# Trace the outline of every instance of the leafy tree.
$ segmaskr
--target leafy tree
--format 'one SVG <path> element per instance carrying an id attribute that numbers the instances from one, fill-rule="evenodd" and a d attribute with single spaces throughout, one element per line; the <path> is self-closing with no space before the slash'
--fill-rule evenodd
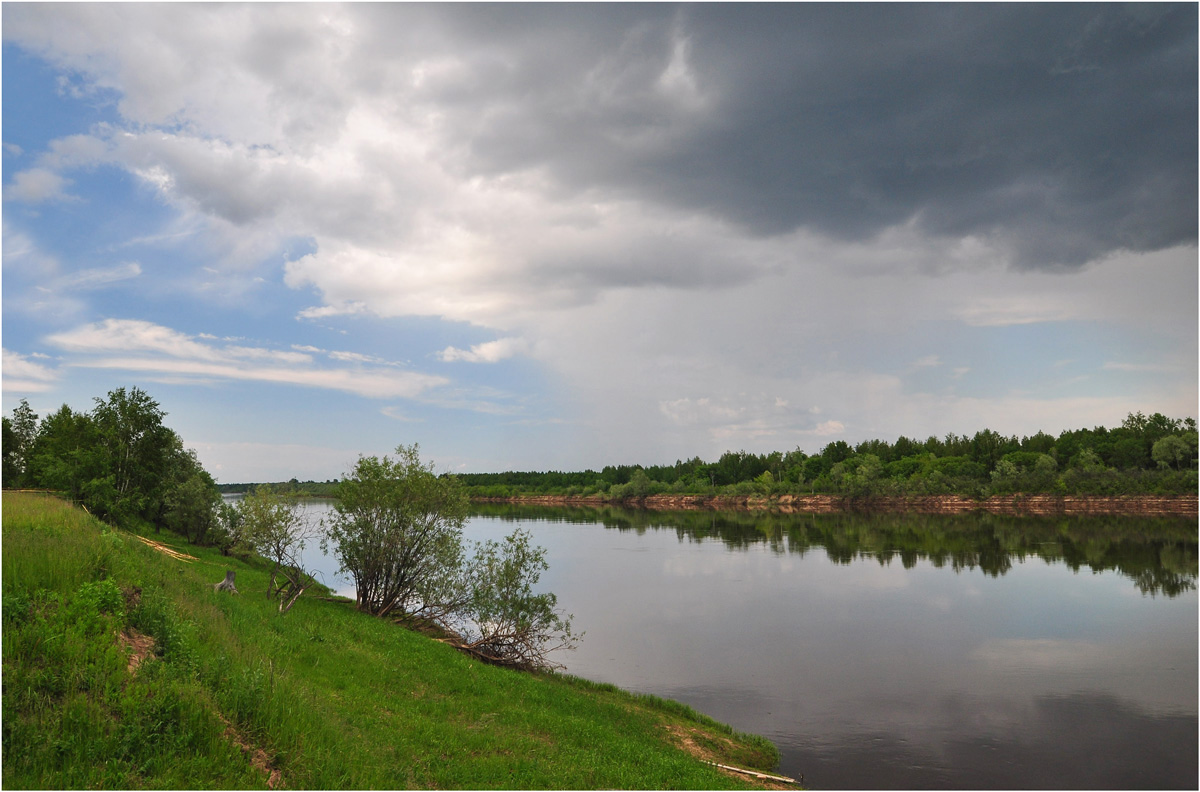
<path id="1" fill-rule="evenodd" d="M 884 474 L 888 477 L 900 481 L 905 481 L 918 475 L 931 464 L 934 458 L 931 454 L 923 453 L 916 453 L 909 456 L 905 456 L 885 465 Z"/>
<path id="2" fill-rule="evenodd" d="M 636 468 L 627 484 L 617 485 L 611 488 L 610 495 L 615 500 L 644 498 L 653 494 L 660 489 L 642 468 Z"/>
<path id="3" fill-rule="evenodd" d="M 462 564 L 461 533 L 470 503 L 455 477 L 437 477 L 430 466 L 421 464 L 417 446 L 400 446 L 396 450 L 396 458 L 360 457 L 352 472 L 342 480 L 328 535 L 342 570 L 349 573 L 355 582 L 357 608 L 380 616 L 396 611 L 418 615 L 424 604 L 421 594 Z"/>
<path id="4" fill-rule="evenodd" d="M 898 460 L 907 457 L 919 455 L 923 450 L 920 445 L 905 436 L 901 435 L 897 440 L 893 447 L 894 460 Z"/>
<path id="5" fill-rule="evenodd" d="M 185 449 L 181 438 L 168 428 L 162 436 L 165 447 L 162 451 L 164 469 L 158 479 L 158 487 L 162 493 L 161 510 L 161 522 L 195 543 L 207 543 L 209 534 L 219 523 L 220 492 L 211 475 L 204 469 L 193 450 Z"/>
<path id="6" fill-rule="evenodd" d="M 143 391 L 135 387 L 127 391 L 123 387 L 109 392 L 107 400 L 96 397 L 91 417 L 97 432 L 100 447 L 104 453 L 109 485 L 93 494 L 93 499 L 102 512 L 119 521 L 132 517 L 155 519 L 161 514 L 166 486 L 165 478 L 171 454 L 176 448 L 177 436 L 163 424 L 164 413 L 158 404 Z"/>
<path id="7" fill-rule="evenodd" d="M 37 436 L 38 424 L 38 417 L 23 398 L 14 410 L 11 422 L 7 417 L 3 421 L 3 486 L 8 487 L 23 485 L 30 454 Z"/>
<path id="8" fill-rule="evenodd" d="M 944 456 L 948 457 L 969 456 L 972 450 L 972 442 L 970 438 L 950 432 L 941 443 L 941 451 L 935 453 L 940 457 Z"/>
<path id="9" fill-rule="evenodd" d="M 934 470 L 950 477 L 982 479 L 986 475 L 986 471 L 982 465 L 969 459 L 965 456 L 945 456 L 935 460 L 933 464 Z"/>
<path id="10" fill-rule="evenodd" d="M 880 458 L 872 454 L 863 454 L 854 456 L 833 466 L 830 474 L 843 490 L 854 496 L 865 496 L 876 494 L 880 487 L 880 480 L 884 472 L 884 468 Z"/>
<path id="11" fill-rule="evenodd" d="M 478 547 L 472 567 L 470 595 L 463 632 L 467 648 L 493 662 L 533 670 L 548 670 L 562 666 L 548 662 L 546 655 L 551 651 L 574 648 L 579 636 L 572 633 L 570 616 L 556 610 L 557 600 L 553 593 L 534 593 L 533 588 L 548 567 L 544 559 L 545 549 L 530 545 L 530 533 L 518 528 L 501 543 L 489 540 Z"/>
<path id="12" fill-rule="evenodd" d="M 815 481 L 830 472 L 834 463 L 827 456 L 823 455 L 811 457 L 804 461 L 802 467 L 803 475 L 806 481 Z"/>
<path id="13" fill-rule="evenodd" d="M 1176 435 L 1167 435 L 1156 441 L 1152 447 L 1152 459 L 1162 468 L 1180 469 L 1188 465 L 1192 456 L 1192 447 L 1182 438 Z"/>
<path id="14" fill-rule="evenodd" d="M 7 488 L 17 486 L 19 477 L 22 471 L 20 464 L 21 458 L 17 452 L 18 440 L 12 424 L 8 417 L 3 417 L 0 421 L 2 428 L 2 440 L 0 440 L 0 449 L 2 449 L 2 487 Z"/>
<path id="15" fill-rule="evenodd" d="M 809 456 L 801 449 L 798 447 L 794 450 L 783 455 L 782 454 L 781 463 L 782 472 L 781 481 L 792 484 L 801 484 L 804 480 L 803 466 Z"/>
<path id="16" fill-rule="evenodd" d="M 713 466 L 712 471 L 716 485 L 726 485 L 752 481 L 771 466 L 772 461 L 779 462 L 765 457 L 743 451 L 738 452 L 726 451 Z"/>
<path id="17" fill-rule="evenodd" d="M 211 544 L 219 549 L 224 556 L 228 556 L 235 550 L 250 550 L 249 542 L 243 529 L 242 512 L 235 506 L 223 500 L 217 506 L 217 518 L 208 534 L 208 540 Z"/>
<path id="18" fill-rule="evenodd" d="M 1005 454 L 997 463 L 991 474 L 993 492 L 1004 492 L 1021 491 L 1038 492 L 1052 489 L 1055 483 L 1055 476 L 1058 466 L 1054 459 L 1047 454 L 1028 451 L 1016 451 Z"/>
<path id="19" fill-rule="evenodd" d="M 851 448 L 845 441 L 839 440 L 828 444 L 822 449 L 821 456 L 828 461 L 831 466 L 847 459 L 854 453 Z"/>
<path id="20" fill-rule="evenodd" d="M 280 612 L 286 612 L 312 582 L 312 577 L 303 571 L 301 557 L 306 541 L 314 537 L 316 529 L 305 518 L 292 488 L 275 489 L 269 486 L 260 486 L 243 498 L 238 504 L 241 532 L 248 545 L 273 564 L 265 595 L 280 597 Z"/>
<path id="21" fill-rule="evenodd" d="M 197 469 L 183 481 L 178 483 L 169 490 L 164 498 L 165 518 L 167 526 L 186 537 L 194 543 L 201 543 L 208 539 L 208 534 L 218 523 L 221 497 L 210 475 L 197 465 Z"/>
<path id="22" fill-rule="evenodd" d="M 23 465 L 18 477 L 22 484 L 57 490 L 77 501 L 100 518 L 132 528 L 145 523 L 170 526 L 195 542 L 201 542 L 217 522 L 218 490 L 210 475 L 205 471 L 193 452 L 186 450 L 177 434 L 162 424 L 164 413 L 153 399 L 137 388 L 127 391 L 123 388 L 109 392 L 107 399 L 98 399 L 91 413 L 75 413 L 67 404 L 44 418 L 34 431 L 36 416 L 24 401 L 15 411 L 11 426 L 6 420 L 5 468 L 7 477 Z"/>
<path id="23" fill-rule="evenodd" d="M 530 546 L 529 535 L 519 529 L 500 543 L 490 541 L 478 546 L 473 560 L 466 561 L 461 534 L 470 503 L 456 476 L 435 476 L 431 466 L 420 462 L 418 445 L 397 447 L 395 458 L 361 457 L 339 486 L 339 498 L 322 547 L 332 542 L 342 570 L 350 573 L 355 582 L 358 608 L 377 615 L 432 621 L 463 636 L 461 648 L 492 662 L 532 669 L 551 669 L 546 653 L 573 645 L 570 619 L 556 612 L 554 594 L 533 594 L 533 587 L 546 567 L 543 548 Z"/>
<path id="24" fill-rule="evenodd" d="M 1093 450 L 1089 448 L 1082 451 L 1070 460 L 1070 466 L 1074 468 L 1090 474 L 1101 473 L 1107 469 L 1099 455 Z"/>
<path id="25" fill-rule="evenodd" d="M 1155 414 L 1132 413 L 1117 429 L 1095 428 L 1063 431 L 1057 438 L 1044 432 L 1017 439 L 984 428 L 973 435 L 949 434 L 919 442 L 902 436 L 892 445 L 880 440 L 865 440 L 853 448 L 843 441 L 831 442 L 812 458 L 797 448 L 794 452 L 760 455 L 744 452 L 727 452 L 714 464 L 696 458 L 669 466 L 607 466 L 600 476 L 562 473 L 472 474 L 460 477 L 476 495 L 508 496 L 536 492 L 562 491 L 569 481 L 587 494 L 607 491 L 610 499 L 619 500 L 638 492 L 703 492 L 717 490 L 730 495 L 803 490 L 872 494 L 885 493 L 985 495 L 989 492 L 1068 492 L 1076 494 L 1172 493 L 1194 491 L 1197 437 L 1195 418 L 1178 420 Z M 883 464 L 883 474 L 873 479 L 860 473 L 861 459 L 871 454 Z M 1153 445 L 1166 437 L 1180 438 L 1191 450 L 1186 459 L 1175 458 L 1183 451 L 1174 440 L 1161 446 L 1156 460 Z M 772 487 L 764 487 L 760 478 L 764 472 L 772 473 Z M 482 484 L 502 481 L 506 487 L 483 490 Z M 1173 449 L 1176 456 L 1164 457 L 1165 449 Z M 1013 464 L 1000 466 L 1004 458 Z"/>
<path id="26" fill-rule="evenodd" d="M 895 448 L 884 440 L 876 439 L 860 442 L 854 449 L 856 455 L 862 456 L 869 454 L 874 456 L 884 463 L 892 462 L 895 458 Z"/>
<path id="27" fill-rule="evenodd" d="M 280 566 L 286 563 L 303 547 L 303 541 L 299 535 L 302 522 L 298 500 L 287 490 L 277 490 L 269 485 L 264 485 L 247 494 L 237 504 L 242 532 L 245 541 L 255 552 L 274 563 L 266 591 L 268 597 L 276 592 Z"/>
<path id="28" fill-rule="evenodd" d="M 1020 446 L 1022 451 L 1030 451 L 1040 453 L 1050 454 L 1055 446 L 1055 438 L 1042 431 L 1038 431 L 1035 435 L 1022 438 Z"/>
<path id="29" fill-rule="evenodd" d="M 1005 453 L 1018 447 L 1016 441 L 1008 439 L 996 432 L 988 429 L 984 429 L 976 433 L 971 442 L 970 456 L 972 460 L 984 466 L 985 470 L 991 470 Z"/>
<path id="30" fill-rule="evenodd" d="M 634 468 L 630 466 L 624 465 L 616 467 L 609 465 L 603 468 L 601 472 L 601 477 L 608 485 L 621 484 L 627 483 L 632 475 Z"/>
<path id="31" fill-rule="evenodd" d="M 25 480 L 33 486 L 57 490 L 97 511 L 95 503 L 88 500 L 84 494 L 105 493 L 111 484 L 99 444 L 97 428 L 89 415 L 73 412 L 65 403 L 59 410 L 49 414 L 41 421 L 36 438 L 29 453 Z"/>
<path id="32" fill-rule="evenodd" d="M 1114 467 L 1127 470 L 1145 468 L 1150 463 L 1150 450 L 1142 438 L 1127 433 L 1122 436 L 1118 436 L 1111 445 L 1108 460 Z"/>

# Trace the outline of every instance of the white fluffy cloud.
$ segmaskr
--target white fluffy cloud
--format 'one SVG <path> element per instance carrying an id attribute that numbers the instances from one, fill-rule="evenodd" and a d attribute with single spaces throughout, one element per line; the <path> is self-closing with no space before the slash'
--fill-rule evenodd
<path id="1" fill-rule="evenodd" d="M 12 183 L 5 188 L 4 194 L 6 199 L 26 203 L 36 204 L 54 200 L 68 200 L 72 197 L 65 191 L 70 181 L 57 172 L 44 168 L 33 168 L 15 173 Z"/>
<path id="2" fill-rule="evenodd" d="M 58 372 L 32 360 L 28 357 L 4 348 L 3 353 L 3 388 L 5 392 L 26 393 L 46 392 L 52 388 L 59 376 Z"/>
<path id="3" fill-rule="evenodd" d="M 343 391 L 369 398 L 414 398 L 448 381 L 444 378 L 400 369 L 385 365 L 342 367 L 318 364 L 307 352 L 215 344 L 146 321 L 110 319 L 49 336 L 47 343 L 75 356 L 67 364 L 88 368 L 114 369 L 149 374 L 165 381 L 243 380 Z"/>
<path id="4" fill-rule="evenodd" d="M 476 363 L 494 363 L 528 351 L 528 344 L 521 338 L 502 338 L 497 340 L 474 345 L 468 350 L 464 350 L 451 346 L 444 349 L 439 355 L 440 359 L 447 362 L 462 361 Z"/>

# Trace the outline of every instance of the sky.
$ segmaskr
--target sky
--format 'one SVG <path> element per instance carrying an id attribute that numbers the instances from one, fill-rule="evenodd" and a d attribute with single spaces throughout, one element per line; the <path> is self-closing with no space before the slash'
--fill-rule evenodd
<path id="1" fill-rule="evenodd" d="M 1132 411 L 1195 418 L 1198 398 L 1197 5 L 1087 4 L 117 4 L 2 4 L 3 280 L 3 412 L 25 400 L 42 416 L 64 404 L 83 412 L 116 387 L 144 389 L 218 482 L 340 478 L 360 455 L 382 455 L 414 442 L 439 471 L 569 470 L 717 458 L 726 450 L 817 452 L 829 442 L 996 431 L 1012 436 L 1118 424 Z"/>

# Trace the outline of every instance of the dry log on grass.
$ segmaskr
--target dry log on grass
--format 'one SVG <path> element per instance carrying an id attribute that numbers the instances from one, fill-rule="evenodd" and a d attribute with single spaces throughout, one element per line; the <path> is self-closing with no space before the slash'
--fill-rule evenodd
<path id="1" fill-rule="evenodd" d="M 136 535 L 138 539 L 147 545 L 175 559 L 187 562 L 197 560 L 199 560 L 194 556 L 177 551 L 168 546 L 139 535 Z"/>
<path id="2" fill-rule="evenodd" d="M 701 760 L 708 764 L 729 771 L 753 776 L 761 780 L 768 780 L 792 784 L 800 783 L 795 779 L 776 775 L 768 774 L 753 770 L 746 769 L 710 761 L 706 760 Z"/>

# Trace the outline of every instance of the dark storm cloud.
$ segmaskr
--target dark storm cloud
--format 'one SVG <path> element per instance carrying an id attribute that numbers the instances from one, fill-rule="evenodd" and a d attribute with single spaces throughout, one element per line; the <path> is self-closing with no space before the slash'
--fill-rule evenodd
<path id="1" fill-rule="evenodd" d="M 858 239 L 908 220 L 934 235 L 982 235 L 1008 249 L 1018 267 L 1072 267 L 1114 250 L 1148 251 L 1197 240 L 1197 7 L 1193 4 L 1154 5 L 800 4 L 603 5 L 594 6 L 452 6 L 416 14 L 470 63 L 467 73 L 426 90 L 443 114 L 452 154 L 470 170 L 493 173 L 542 167 L 565 193 L 602 187 L 712 214 L 766 236 L 804 226 L 839 238 Z M 366 11 L 395 19 L 414 13 L 402 6 Z"/>

